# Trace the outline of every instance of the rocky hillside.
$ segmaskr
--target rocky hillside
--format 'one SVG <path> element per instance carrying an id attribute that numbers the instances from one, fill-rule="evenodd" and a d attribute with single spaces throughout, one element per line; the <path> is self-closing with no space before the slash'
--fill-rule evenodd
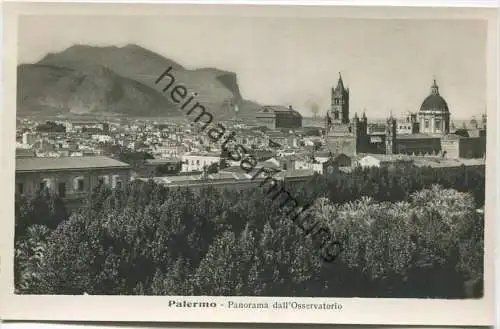
<path id="1" fill-rule="evenodd" d="M 164 116 L 182 115 L 175 105 L 170 103 L 170 96 L 161 92 L 161 83 L 155 86 L 155 81 L 166 68 L 172 67 L 172 73 L 176 80 L 198 95 L 196 99 L 205 106 L 216 116 L 252 115 L 259 108 L 258 104 L 243 99 L 240 93 L 236 74 L 213 68 L 189 70 L 177 63 L 136 45 L 129 45 L 122 47 L 97 47 L 82 45 L 75 45 L 59 53 L 49 54 L 36 64 L 23 64 L 18 67 L 18 113 L 77 114 L 117 114 L 133 116 Z"/>

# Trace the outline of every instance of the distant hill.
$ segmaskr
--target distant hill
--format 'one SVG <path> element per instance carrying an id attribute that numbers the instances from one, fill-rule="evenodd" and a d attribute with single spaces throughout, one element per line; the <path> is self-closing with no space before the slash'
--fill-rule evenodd
<path id="1" fill-rule="evenodd" d="M 45 113 L 50 115 L 59 114 L 112 114 L 134 116 L 172 116 L 183 115 L 174 104 L 169 103 L 170 97 L 160 91 L 163 86 L 153 83 L 167 67 L 172 67 L 172 73 L 178 82 L 182 83 L 192 92 L 197 92 L 196 99 L 208 109 L 215 117 L 238 116 L 253 116 L 260 105 L 242 98 L 235 73 L 212 68 L 189 70 L 175 62 L 137 45 L 98 47 L 83 45 L 75 45 L 59 53 L 50 53 L 36 64 L 23 64 L 18 66 L 18 93 L 17 97 L 19 114 Z"/>

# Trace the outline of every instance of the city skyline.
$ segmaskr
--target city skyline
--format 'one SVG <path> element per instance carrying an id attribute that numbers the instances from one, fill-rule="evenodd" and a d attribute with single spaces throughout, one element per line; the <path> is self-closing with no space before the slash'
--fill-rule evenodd
<path id="1" fill-rule="evenodd" d="M 292 105 L 305 116 L 310 116 L 309 105 L 316 102 L 320 107 L 319 116 L 324 116 L 329 105 L 331 88 L 335 86 L 340 72 L 346 85 L 351 89 L 351 117 L 357 112 L 359 116 L 365 110 L 370 118 L 385 118 L 391 113 L 399 116 L 409 111 L 417 113 L 423 100 L 429 93 L 433 79 L 437 80 L 441 94 L 449 104 L 452 119 L 465 119 L 483 114 L 485 110 L 486 83 L 485 78 L 486 66 L 485 62 L 486 24 L 480 21 L 464 20 L 376 20 L 243 17 L 169 17 L 168 21 L 159 17 L 121 17 L 75 16 L 64 17 L 34 16 L 21 16 L 18 37 L 18 63 L 34 63 L 50 52 L 59 52 L 77 43 L 100 46 L 136 44 L 151 50 L 188 68 L 211 67 L 232 71 L 237 74 L 239 87 L 244 98 L 263 104 Z"/>

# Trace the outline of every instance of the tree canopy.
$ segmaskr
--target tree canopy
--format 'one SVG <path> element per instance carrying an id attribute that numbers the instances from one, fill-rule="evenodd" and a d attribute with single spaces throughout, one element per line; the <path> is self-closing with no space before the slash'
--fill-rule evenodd
<path id="1" fill-rule="evenodd" d="M 66 132 L 66 128 L 63 124 L 59 124 L 55 122 L 51 121 L 46 121 L 45 123 L 37 125 L 36 130 L 36 131 L 41 132 L 57 132 L 61 133 Z"/>
<path id="2" fill-rule="evenodd" d="M 96 189 L 86 205 L 68 217 L 54 207 L 56 200 L 52 195 L 41 198 L 43 206 L 33 207 L 33 201 L 19 200 L 16 223 L 23 223 L 16 244 L 16 287 L 20 293 L 72 294 L 218 295 L 348 297 L 463 298 L 465 281 L 482 281 L 484 217 L 474 209 L 484 202 L 484 175 L 478 168 L 461 168 L 445 171 L 423 168 L 400 172 L 383 169 L 356 170 L 348 175 L 337 173 L 315 178 L 310 183 L 289 187 L 301 201 L 312 201 L 309 214 L 328 229 L 343 245 L 343 251 L 333 263 L 322 262 L 312 236 L 305 236 L 287 214 L 286 209 L 280 209 L 261 189 L 233 190 L 166 188 L 151 182 L 133 181 L 123 190 L 114 190 L 103 187 Z"/>

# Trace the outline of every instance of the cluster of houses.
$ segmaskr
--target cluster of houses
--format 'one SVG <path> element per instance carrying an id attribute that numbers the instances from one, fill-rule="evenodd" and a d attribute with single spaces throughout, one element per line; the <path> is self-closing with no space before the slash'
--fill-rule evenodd
<path id="1" fill-rule="evenodd" d="M 157 159 L 147 160 L 144 173 L 135 172 L 128 164 L 103 156 L 69 157 L 16 157 L 16 193 L 24 195 L 33 195 L 41 189 L 47 189 L 70 201 L 76 202 L 86 198 L 91 190 L 101 185 L 106 185 L 112 188 L 121 188 L 131 180 L 151 180 L 168 187 L 190 187 L 194 188 L 208 186 L 239 189 L 257 186 L 263 177 L 256 177 L 254 172 L 249 173 L 241 169 L 238 163 L 229 161 L 225 167 L 209 173 L 206 169 L 207 165 L 220 163 L 222 159 L 215 154 L 186 154 L 180 162 Z M 398 166 L 403 165 L 439 167 L 485 166 L 485 159 L 450 159 L 432 156 L 411 157 L 403 155 L 370 154 L 353 157 L 343 154 L 334 154 L 316 153 L 312 162 L 300 156 L 272 157 L 258 162 L 254 169 L 256 171 L 263 167 L 273 169 L 276 173 L 273 178 L 287 182 L 305 182 L 315 174 L 324 175 L 331 174 L 334 168 L 347 173 L 357 166 L 364 167 Z"/>

